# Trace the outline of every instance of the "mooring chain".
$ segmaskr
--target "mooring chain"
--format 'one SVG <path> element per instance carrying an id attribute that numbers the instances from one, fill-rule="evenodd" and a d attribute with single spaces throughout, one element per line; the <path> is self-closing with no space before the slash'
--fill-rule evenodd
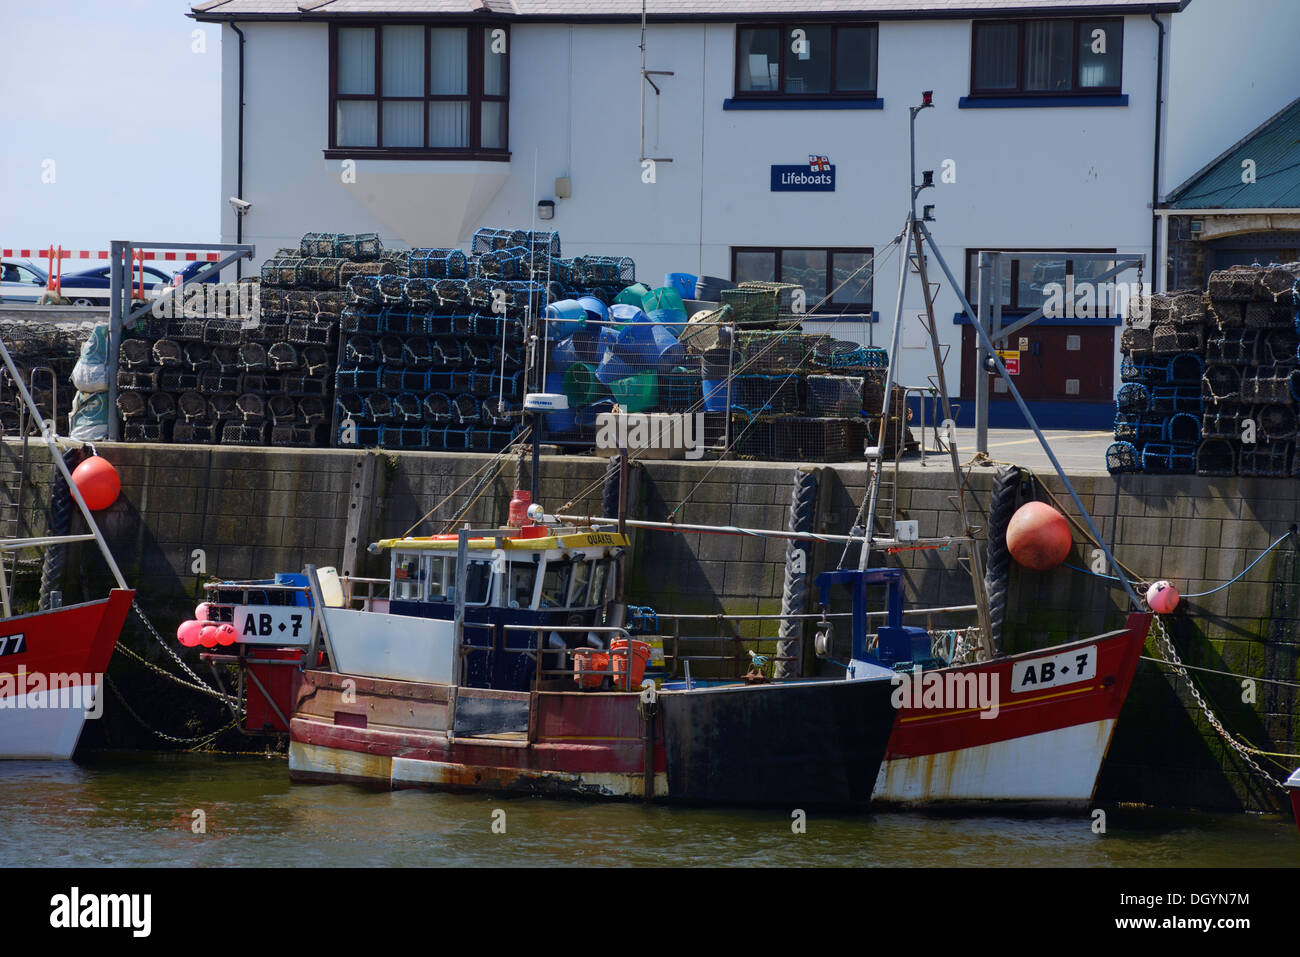
<path id="1" fill-rule="evenodd" d="M 134 711 L 109 675 L 105 674 L 105 681 L 128 714 L 142 727 L 159 738 L 176 744 L 201 746 L 214 740 L 222 734 L 236 726 L 241 718 L 236 717 L 232 722 L 213 732 L 198 736 L 187 738 L 170 735 L 157 730 L 150 725 Z"/>
<path id="2" fill-rule="evenodd" d="M 243 703 L 236 697 L 223 693 L 203 684 L 196 684 L 185 680 L 179 676 L 169 672 L 148 660 L 124 645 L 119 644 L 117 649 L 150 670 L 181 686 L 200 692 L 220 701 L 229 706 L 243 707 Z"/>
<path id="3" fill-rule="evenodd" d="M 1263 751 L 1237 741 L 1223 726 L 1202 696 L 1193 682 L 1189 673 L 1181 660 L 1160 616 L 1154 617 L 1161 636 L 1161 643 L 1173 669 L 1182 679 L 1210 725 L 1243 760 L 1248 765 L 1277 789 L 1286 792 L 1285 786 L 1253 759 L 1252 754 L 1265 755 Z"/>
<path id="4" fill-rule="evenodd" d="M 141 608 L 137 601 L 133 599 L 132 607 L 137 616 L 141 620 L 152 635 L 169 655 L 179 664 L 183 671 L 197 683 L 207 689 L 211 694 L 225 698 L 216 690 L 207 685 L 201 677 L 196 674 L 170 646 L 153 625 Z M 164 670 L 158 669 L 164 674 L 171 674 Z"/>

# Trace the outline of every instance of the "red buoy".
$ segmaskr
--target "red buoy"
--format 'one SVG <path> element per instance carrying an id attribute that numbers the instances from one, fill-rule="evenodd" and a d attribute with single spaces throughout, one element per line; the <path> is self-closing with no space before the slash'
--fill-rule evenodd
<path id="1" fill-rule="evenodd" d="M 1007 545 L 1011 555 L 1022 566 L 1039 571 L 1051 570 L 1062 563 L 1073 547 L 1073 539 L 1067 520 L 1058 510 L 1044 502 L 1028 502 L 1016 511 L 1009 522 L 1006 534 Z"/>
<path id="2" fill-rule="evenodd" d="M 121 490 L 120 478 L 114 466 L 101 456 L 95 455 L 81 462 L 72 472 L 73 481 L 89 509 L 97 511 L 107 508 L 115 502 Z"/>

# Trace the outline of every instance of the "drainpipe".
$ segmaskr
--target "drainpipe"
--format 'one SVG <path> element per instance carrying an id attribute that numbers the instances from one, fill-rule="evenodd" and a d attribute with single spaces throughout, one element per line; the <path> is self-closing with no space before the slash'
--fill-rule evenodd
<path id="1" fill-rule="evenodd" d="M 1151 261 L 1152 290 L 1162 288 L 1162 283 L 1157 281 L 1157 269 L 1164 270 L 1164 264 L 1159 261 L 1159 239 L 1160 217 L 1157 212 L 1160 199 L 1160 178 L 1163 71 L 1166 27 L 1153 11 L 1149 16 L 1158 29 L 1157 75 L 1156 73 L 1152 198 Z"/>
<path id="2" fill-rule="evenodd" d="M 243 182 L 244 150 L 243 146 L 244 138 L 244 48 L 245 36 L 233 20 L 230 25 L 239 38 L 238 69 L 237 171 L 237 185 L 236 194 L 240 199 L 244 198 Z M 243 213 L 235 209 L 236 221 L 236 243 L 242 244 L 242 227 Z M 236 280 L 242 279 L 242 257 L 236 261 Z"/>

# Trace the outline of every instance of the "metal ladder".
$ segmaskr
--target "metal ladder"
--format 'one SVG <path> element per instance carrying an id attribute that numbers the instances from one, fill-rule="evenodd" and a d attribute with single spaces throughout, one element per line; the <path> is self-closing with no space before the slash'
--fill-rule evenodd
<path id="1" fill-rule="evenodd" d="M 11 453 L 6 442 L 5 468 L 0 468 L 0 480 L 3 484 L 4 497 L 0 502 L 0 536 L 6 539 L 23 537 L 24 531 L 23 505 L 28 481 L 28 464 L 29 442 L 33 425 L 27 405 L 20 400 L 18 404 L 18 420 L 17 433 L 21 440 L 20 450 Z M 37 366 L 30 369 L 28 387 L 34 395 L 37 373 L 48 375 L 52 416 L 51 423 L 57 423 L 58 397 L 58 381 L 54 370 L 48 366 Z M 4 581 L 10 592 L 15 587 L 22 562 L 17 551 L 4 550 L 0 555 Z M 6 373 L 2 379 L 8 383 L 10 378 Z M 37 428 L 43 427 L 44 423 L 40 423 Z"/>

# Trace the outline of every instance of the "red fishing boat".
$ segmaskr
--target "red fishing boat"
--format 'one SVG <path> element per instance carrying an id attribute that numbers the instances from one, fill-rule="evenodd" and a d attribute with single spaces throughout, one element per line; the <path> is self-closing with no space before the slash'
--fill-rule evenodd
<path id="1" fill-rule="evenodd" d="M 133 599 L 133 591 L 115 588 L 106 599 L 0 619 L 0 759 L 70 759 L 88 715 L 97 718 L 102 711 L 102 680 Z"/>
<path id="2" fill-rule="evenodd" d="M 66 464 L 52 422 L 44 421 L 4 343 L 0 340 L 0 356 L 31 420 L 42 424 L 41 434 L 71 497 L 86 521 L 89 533 L 0 539 L 0 759 L 70 759 L 87 717 L 98 717 L 102 710 L 101 682 L 135 595 L 128 588 Z M 12 615 L 12 581 L 6 573 L 7 554 L 91 540 L 96 542 L 119 586 L 106 599 Z M 27 443 L 27 430 L 24 426 L 22 442 Z"/>

